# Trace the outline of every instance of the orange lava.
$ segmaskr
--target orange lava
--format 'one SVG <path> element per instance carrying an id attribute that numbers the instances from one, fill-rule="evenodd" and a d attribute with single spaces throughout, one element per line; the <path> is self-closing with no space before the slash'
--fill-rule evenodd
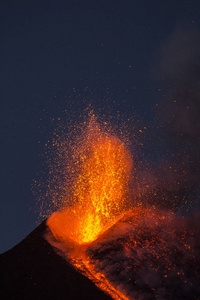
<path id="1" fill-rule="evenodd" d="M 108 294 L 115 300 L 126 300 L 135 299 L 140 292 L 139 286 L 146 291 L 157 298 L 156 287 L 162 285 L 163 279 L 169 275 L 173 278 L 176 268 L 179 274 L 185 274 L 176 262 L 179 252 L 191 262 L 194 256 L 188 252 L 190 245 L 186 243 L 186 232 L 183 226 L 183 236 L 177 238 L 176 234 L 181 234 L 177 229 L 180 221 L 175 224 L 173 212 L 160 212 L 154 207 L 150 209 L 137 206 L 129 210 L 129 206 L 125 206 L 129 179 L 133 164 L 131 156 L 125 144 L 114 134 L 97 123 L 93 115 L 88 126 L 74 146 L 72 156 L 71 173 L 76 174 L 73 178 L 72 188 L 67 199 L 63 196 L 63 206 L 72 199 L 71 204 L 54 213 L 47 221 L 50 230 L 46 236 L 47 240 L 53 245 L 64 258 L 80 272 L 94 282 L 94 284 Z M 151 282 L 149 274 L 156 277 Z M 115 233 L 115 242 L 111 239 Z M 66 191 L 68 184 L 62 189 Z M 132 291 L 135 285 L 136 291 Z M 114 248 L 110 247 L 113 242 Z M 131 289 L 126 287 L 130 285 Z"/>
<path id="2" fill-rule="evenodd" d="M 47 223 L 56 239 L 62 241 L 72 240 L 76 243 L 80 244 L 89 243 L 93 241 L 108 228 L 109 224 L 113 224 L 114 220 L 118 218 L 125 210 L 125 197 L 127 184 L 132 167 L 132 159 L 124 143 L 114 135 L 107 132 L 99 126 L 93 117 L 90 121 L 78 150 L 79 154 L 79 171 L 73 184 L 73 191 L 72 195 L 75 204 L 60 211 L 55 213 L 49 218 Z"/>

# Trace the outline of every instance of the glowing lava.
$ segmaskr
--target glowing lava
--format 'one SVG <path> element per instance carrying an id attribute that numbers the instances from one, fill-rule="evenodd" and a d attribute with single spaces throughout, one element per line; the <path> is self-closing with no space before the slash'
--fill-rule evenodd
<path id="1" fill-rule="evenodd" d="M 46 238 L 56 251 L 80 272 L 91 280 L 97 286 L 116 300 L 147 299 L 199 299 L 200 292 L 199 287 L 200 275 L 199 246 L 199 221 L 194 218 L 194 225 L 189 221 L 177 216 L 171 211 L 158 209 L 154 206 L 150 208 L 138 205 L 128 210 L 126 206 L 126 195 L 128 183 L 132 168 L 132 159 L 124 143 L 112 133 L 103 129 L 92 117 L 87 127 L 73 148 L 73 155 L 72 172 L 76 174 L 69 197 L 73 204 L 55 213 L 46 221 L 51 231 L 47 231 Z M 65 204 L 70 202 L 63 199 Z M 131 198 L 129 193 L 129 203 Z"/>
<path id="2" fill-rule="evenodd" d="M 99 234 L 103 232 L 116 221 L 125 209 L 125 199 L 126 189 L 132 166 L 132 159 L 124 143 L 114 135 L 107 132 L 100 127 L 93 117 L 88 126 L 81 144 L 78 150 L 79 172 L 73 184 L 73 198 L 75 204 L 60 211 L 53 214 L 48 220 L 48 225 L 57 240 L 66 241 L 70 239 L 79 244 L 88 243 L 93 241 L 97 238 Z"/>

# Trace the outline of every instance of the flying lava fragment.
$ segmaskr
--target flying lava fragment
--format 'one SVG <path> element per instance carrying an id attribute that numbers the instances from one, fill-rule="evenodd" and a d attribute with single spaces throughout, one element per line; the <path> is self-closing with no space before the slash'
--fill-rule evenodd
<path id="1" fill-rule="evenodd" d="M 94 240 L 118 217 L 122 214 L 125 204 L 125 197 L 128 180 L 131 172 L 132 164 L 131 156 L 124 143 L 114 135 L 111 134 L 102 129 L 98 123 L 92 117 L 86 130 L 84 138 L 80 147 L 80 161 L 79 172 L 73 183 L 73 193 L 74 204 L 55 213 L 49 218 L 48 225 L 55 237 L 59 240 L 65 240 L 70 239 L 79 244 L 88 243 Z"/>

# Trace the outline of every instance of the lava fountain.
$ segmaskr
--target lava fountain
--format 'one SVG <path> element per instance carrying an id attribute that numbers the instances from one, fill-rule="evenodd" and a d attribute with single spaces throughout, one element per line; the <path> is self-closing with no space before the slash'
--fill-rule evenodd
<path id="1" fill-rule="evenodd" d="M 93 116 L 90 121 L 78 150 L 74 156 L 76 156 L 78 151 L 79 173 L 73 183 L 72 195 L 73 201 L 73 205 L 53 214 L 48 220 L 48 225 L 56 239 L 64 241 L 71 240 L 79 244 L 89 243 L 93 241 L 118 219 L 125 209 L 125 202 L 127 186 L 132 167 L 132 159 L 128 150 L 124 143 L 114 135 L 109 133 L 102 129 Z"/>

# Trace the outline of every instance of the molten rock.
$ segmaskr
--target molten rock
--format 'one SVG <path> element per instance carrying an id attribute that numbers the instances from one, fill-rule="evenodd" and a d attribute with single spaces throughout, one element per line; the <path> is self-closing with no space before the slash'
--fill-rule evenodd
<path id="1" fill-rule="evenodd" d="M 172 299 L 199 299 L 200 295 L 200 261 L 199 218 L 187 219 L 176 217 L 170 212 L 148 209 L 136 208 L 123 215 L 121 219 L 114 225 L 93 242 L 86 245 L 80 246 L 74 244 L 73 250 L 70 250 L 68 245 L 64 242 L 54 241 L 54 246 L 61 250 L 60 254 L 65 256 L 68 261 L 71 259 L 71 263 L 85 274 L 99 286 L 108 293 L 115 299 L 132 299 L 136 300 L 157 299 L 165 300 Z"/>

